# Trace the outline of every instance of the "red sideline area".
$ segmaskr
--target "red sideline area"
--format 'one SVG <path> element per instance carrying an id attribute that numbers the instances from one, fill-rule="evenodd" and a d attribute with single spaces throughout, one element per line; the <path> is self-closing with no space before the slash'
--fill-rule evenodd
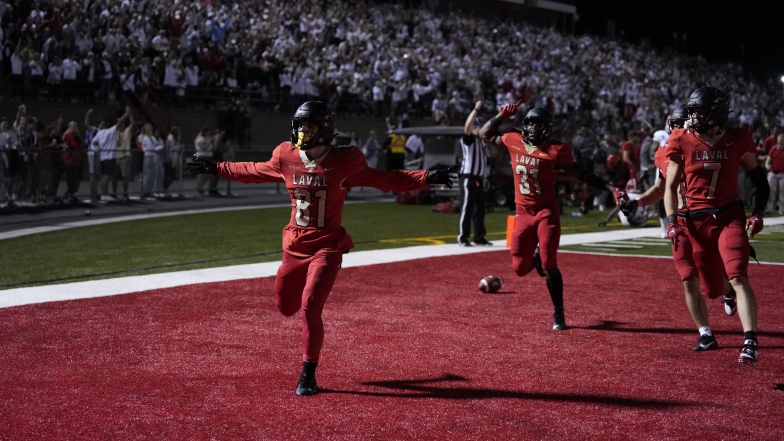
<path id="1" fill-rule="evenodd" d="M 0 439 L 21 440 L 65 439 L 266 440 L 303 439 L 733 439 L 784 440 L 784 306 L 778 297 L 781 266 L 751 264 L 751 277 L 758 294 L 761 356 L 758 366 L 749 368 L 736 365 L 741 337 L 738 318 L 725 316 L 720 301 L 709 301 L 711 321 L 721 349 L 698 354 L 690 350 L 697 340 L 671 260 L 560 253 L 560 266 L 565 277 L 568 332 L 551 331 L 552 312 L 544 280 L 533 273 L 522 279 L 512 276 L 507 251 L 489 252 L 343 269 L 325 311 L 327 339 L 317 377 L 325 392 L 314 397 L 295 397 L 294 390 L 300 367 L 299 317 L 285 318 L 275 311 L 272 278 L 188 286 L 124 295 L 0 309 Z M 499 294 L 481 294 L 476 283 L 489 273 L 501 276 L 506 283 Z"/>

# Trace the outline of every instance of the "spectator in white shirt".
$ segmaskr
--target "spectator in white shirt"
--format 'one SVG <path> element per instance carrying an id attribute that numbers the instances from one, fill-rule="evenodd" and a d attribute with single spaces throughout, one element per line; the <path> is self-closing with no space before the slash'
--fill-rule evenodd
<path id="1" fill-rule="evenodd" d="M 160 136 L 160 132 L 149 123 L 145 123 L 142 129 L 142 133 L 139 137 L 144 154 L 143 173 L 143 195 L 146 197 L 163 198 L 164 165 L 164 144 L 163 140 Z"/>
<path id="2" fill-rule="evenodd" d="M 63 98 L 66 103 L 70 103 L 71 99 L 75 94 L 75 90 L 77 86 L 77 76 L 81 69 L 81 64 L 77 61 L 68 55 L 66 55 L 62 62 L 63 95 Z"/>
<path id="3" fill-rule="evenodd" d="M 101 187 L 102 200 L 111 200 L 112 198 L 108 192 L 109 179 L 113 177 L 115 173 L 116 163 L 115 155 L 118 145 L 118 123 L 126 124 L 130 116 L 131 109 L 127 106 L 125 113 L 111 127 L 98 130 L 93 137 L 92 144 L 95 150 L 99 152 L 100 164 L 100 173 L 101 177 L 100 181 Z M 108 124 L 104 121 L 99 124 L 99 128 Z"/>

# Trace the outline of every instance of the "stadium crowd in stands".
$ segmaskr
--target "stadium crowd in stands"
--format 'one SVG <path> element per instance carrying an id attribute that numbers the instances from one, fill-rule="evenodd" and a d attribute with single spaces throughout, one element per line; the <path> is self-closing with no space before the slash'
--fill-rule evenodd
<path id="1" fill-rule="evenodd" d="M 664 126 L 668 114 L 699 85 L 719 86 L 731 97 L 732 124 L 750 126 L 764 156 L 763 141 L 784 124 L 780 83 L 759 79 L 736 63 L 717 64 L 669 50 L 591 36 L 565 34 L 552 29 L 454 11 L 442 14 L 423 6 L 411 10 L 396 2 L 373 1 L 269 0 L 230 2 L 183 0 L 164 1 L 98 0 L 82 2 L 17 0 L 0 3 L 1 78 L 3 99 L 25 103 L 37 100 L 142 105 L 156 98 L 170 106 L 210 107 L 229 97 L 242 97 L 254 110 L 292 112 L 302 102 L 313 99 L 324 101 L 339 115 L 398 116 L 440 124 L 461 124 L 479 99 L 489 115 L 503 105 L 523 100 L 522 114 L 534 106 L 546 107 L 561 123 L 556 135 L 570 141 L 580 125 L 588 126 L 588 136 L 614 143 L 626 139 L 628 131 L 639 131 L 643 139 Z M 25 123 L 6 114 L 9 135 L 18 145 L 3 144 L 4 156 L 9 149 L 32 152 L 50 145 L 60 145 L 68 121 L 46 123 L 24 114 Z M 0 204 L 15 196 L 8 170 L 0 178 Z M 81 121 L 80 115 L 68 115 L 65 119 Z"/>

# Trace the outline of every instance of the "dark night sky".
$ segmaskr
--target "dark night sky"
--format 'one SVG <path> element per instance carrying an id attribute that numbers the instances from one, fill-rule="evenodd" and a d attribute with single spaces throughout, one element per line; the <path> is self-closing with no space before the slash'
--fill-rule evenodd
<path id="1" fill-rule="evenodd" d="M 576 6 L 580 18 L 574 27 L 577 34 L 587 33 L 602 36 L 606 36 L 607 20 L 615 20 L 616 37 L 624 30 L 626 41 L 639 42 L 641 38 L 649 38 L 655 47 L 674 46 L 673 32 L 677 32 L 679 36 L 686 34 L 686 40 L 679 42 L 679 46 L 690 55 L 702 54 L 708 60 L 721 62 L 731 60 L 737 61 L 750 70 L 779 81 L 784 72 L 784 28 L 781 14 L 770 9 L 779 2 L 739 1 L 659 1 L 655 2 L 635 0 L 564 0 Z"/>

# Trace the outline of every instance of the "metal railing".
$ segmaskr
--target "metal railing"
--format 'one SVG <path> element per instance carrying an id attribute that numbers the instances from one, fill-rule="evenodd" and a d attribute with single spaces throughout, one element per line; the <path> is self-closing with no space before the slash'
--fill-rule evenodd
<path id="1" fill-rule="evenodd" d="M 14 167 L 8 168 L 9 151 L 0 151 L 0 203 L 9 203 L 19 207 L 41 208 L 68 203 L 93 203 L 101 201 L 177 198 L 198 194 L 201 187 L 203 193 L 219 192 L 223 195 L 243 190 L 242 185 L 231 186 L 231 182 L 209 177 L 199 179 L 188 173 L 186 165 L 196 150 L 188 149 L 177 152 L 164 152 L 150 155 L 137 148 L 133 148 L 126 157 L 116 159 L 116 151 L 69 150 L 30 148 L 14 153 Z M 216 159 L 224 157 L 242 161 L 264 161 L 269 159 L 271 153 L 252 150 L 215 151 Z"/>

